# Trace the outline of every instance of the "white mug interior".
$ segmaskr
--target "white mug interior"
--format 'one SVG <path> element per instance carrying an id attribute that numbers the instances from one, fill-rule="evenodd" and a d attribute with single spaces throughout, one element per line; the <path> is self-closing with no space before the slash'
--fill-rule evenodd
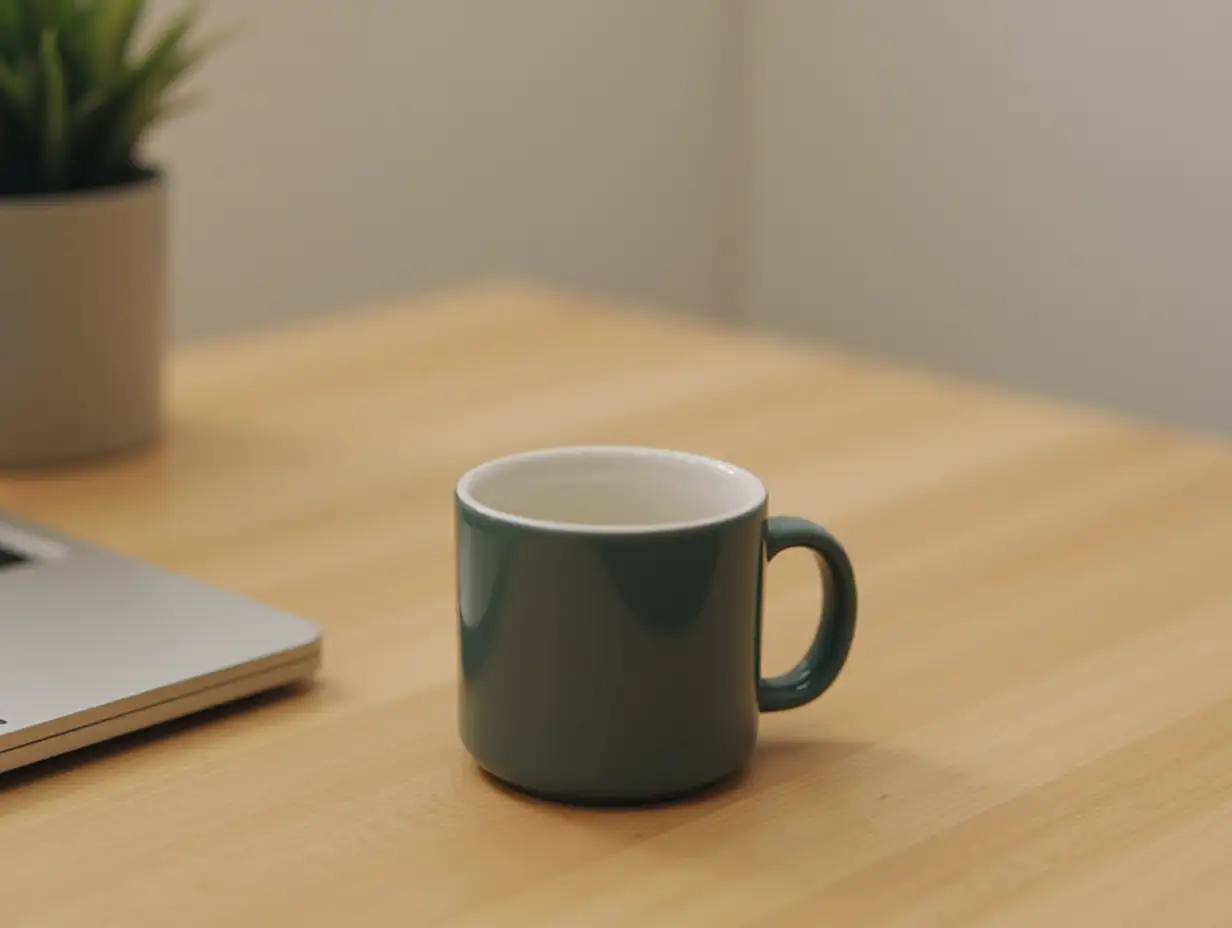
<path id="1" fill-rule="evenodd" d="M 653 448 L 611 446 L 549 448 L 516 454 L 483 463 L 463 476 L 455 489 L 462 504 L 494 519 L 529 526 L 607 532 L 636 532 L 674 530 L 724 522 L 758 509 L 766 500 L 766 491 L 760 480 L 748 471 L 722 461 L 689 453 Z"/>

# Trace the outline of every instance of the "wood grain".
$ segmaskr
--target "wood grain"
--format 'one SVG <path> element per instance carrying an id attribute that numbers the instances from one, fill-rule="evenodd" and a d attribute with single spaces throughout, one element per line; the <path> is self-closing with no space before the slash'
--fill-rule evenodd
<path id="1" fill-rule="evenodd" d="M 326 628 L 325 670 L 319 685 L 0 778 L 0 920 L 6 925 L 588 925 L 1225 925 L 1232 921 L 1232 570 L 1232 452 L 1223 445 L 819 350 L 526 290 L 496 288 L 383 307 L 238 342 L 199 346 L 175 358 L 171 429 L 162 447 L 84 470 L 0 478 L 0 507 L 313 618 Z M 688 804 L 618 813 L 541 804 L 506 793 L 475 772 L 456 738 L 451 486 L 459 472 L 492 455 L 535 446 L 585 442 L 657 444 L 721 456 L 757 471 L 770 487 L 773 510 L 816 517 L 848 543 L 861 585 L 861 618 L 850 666 L 835 688 L 813 707 L 765 718 L 756 763 L 734 784 Z M 787 667 L 809 638 L 818 593 L 806 557 L 776 560 L 768 594 L 767 670 Z"/>

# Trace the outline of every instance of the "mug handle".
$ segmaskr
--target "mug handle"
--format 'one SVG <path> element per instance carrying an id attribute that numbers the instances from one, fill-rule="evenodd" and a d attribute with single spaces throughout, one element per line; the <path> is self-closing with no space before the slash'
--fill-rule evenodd
<path id="1" fill-rule="evenodd" d="M 805 657 L 793 669 L 782 675 L 758 680 L 757 693 L 759 709 L 765 713 L 800 707 L 816 699 L 834 682 L 846 662 L 853 639 L 857 608 L 856 586 L 851 562 L 842 545 L 822 527 L 805 519 L 788 516 L 775 516 L 768 519 L 765 530 L 765 546 L 767 562 L 788 548 L 803 547 L 815 552 L 823 585 L 824 601 L 817 631 Z"/>

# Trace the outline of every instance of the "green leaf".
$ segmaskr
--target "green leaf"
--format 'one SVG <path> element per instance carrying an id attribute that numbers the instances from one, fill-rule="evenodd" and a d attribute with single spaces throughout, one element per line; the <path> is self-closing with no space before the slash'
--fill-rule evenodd
<path id="1" fill-rule="evenodd" d="M 134 73 L 149 75 L 169 66 L 176 61 L 185 39 L 201 15 L 203 4 L 198 0 L 189 4 L 169 23 L 144 56 L 135 66 Z"/>
<path id="2" fill-rule="evenodd" d="M 200 14 L 201 3 L 194 3 L 185 8 L 167 27 L 125 79 L 125 85 L 120 98 L 123 102 L 115 116 L 109 135 L 103 140 L 99 154 L 99 164 L 105 172 L 115 171 L 132 160 L 134 149 L 141 135 L 157 116 L 162 99 L 173 84 L 198 62 L 205 51 L 197 48 L 183 48 L 185 39 Z"/>
<path id="3" fill-rule="evenodd" d="M 76 11 L 76 5 L 74 0 L 35 0 L 35 5 L 39 13 L 39 21 L 44 30 L 49 29 L 59 30 L 72 18 Z"/>
<path id="4" fill-rule="evenodd" d="M 22 21 L 22 13 L 21 0 L 0 0 L 0 58 L 11 63 L 17 58 L 23 45 L 22 39 L 24 32 Z"/>
<path id="5" fill-rule="evenodd" d="M 125 61 L 136 26 L 144 11 L 144 0 L 103 0 L 92 7 L 86 14 L 90 35 L 88 40 L 90 65 L 88 71 L 90 81 L 99 83 L 113 80 L 119 73 Z"/>
<path id="6" fill-rule="evenodd" d="M 78 0 L 76 7 L 62 20 L 58 30 L 59 44 L 65 70 L 67 97 L 71 101 L 83 94 L 94 84 L 92 50 L 92 20 L 106 3 L 101 4 L 96 0 Z"/>
<path id="7" fill-rule="evenodd" d="M 36 152 L 39 146 L 39 137 L 41 133 L 41 120 L 37 90 L 38 76 L 36 66 L 31 62 L 24 62 L 22 66 L 16 69 L 0 63 L 0 113 L 6 116 L 9 149 L 15 150 L 20 144 L 23 151 Z M 32 174 L 28 167 L 24 174 Z"/>
<path id="8" fill-rule="evenodd" d="M 10 149 L 8 121 L 5 102 L 0 101 L 0 192 L 6 188 L 6 178 L 11 176 L 11 170 L 12 155 Z"/>
<path id="9" fill-rule="evenodd" d="M 76 100 L 71 106 L 70 119 L 78 132 L 89 123 L 91 118 L 99 114 L 114 92 L 113 88 L 96 86 L 90 89 Z"/>
<path id="10" fill-rule="evenodd" d="M 0 194 L 110 184 L 129 177 L 142 134 L 155 124 L 174 117 L 196 103 L 196 95 L 176 93 L 179 84 L 225 37 L 219 34 L 199 41 L 193 32 L 203 13 L 203 0 L 189 0 L 142 50 L 135 48 L 142 16 L 152 5 L 143 0 L 0 0 Z"/>
<path id="11" fill-rule="evenodd" d="M 44 15 L 46 11 L 42 0 L 19 0 L 19 6 L 21 10 L 21 32 L 23 48 L 33 50 L 36 58 L 45 22 Z"/>
<path id="12" fill-rule="evenodd" d="M 222 46 L 238 34 L 238 28 L 216 29 L 193 45 L 185 48 L 181 55 L 179 75 L 183 76 L 195 68 L 204 59 L 215 53 Z"/>
<path id="13" fill-rule="evenodd" d="M 6 98 L 10 106 L 15 109 L 23 108 L 28 105 L 29 86 L 21 73 L 4 62 L 0 62 L 0 95 Z"/>
<path id="14" fill-rule="evenodd" d="M 194 109 L 204 101 L 204 94 L 197 92 L 189 93 L 182 93 L 177 97 L 163 100 L 156 109 L 150 125 L 158 124 L 175 118 Z"/>
<path id="15" fill-rule="evenodd" d="M 62 189 L 67 179 L 68 169 L 67 126 L 67 112 L 64 77 L 55 29 L 48 28 L 44 31 L 40 47 L 40 60 L 43 91 L 43 157 L 41 179 L 48 190 Z"/>

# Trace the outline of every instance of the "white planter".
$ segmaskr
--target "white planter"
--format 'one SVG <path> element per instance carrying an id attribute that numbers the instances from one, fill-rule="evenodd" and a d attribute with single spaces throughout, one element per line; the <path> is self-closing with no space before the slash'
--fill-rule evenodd
<path id="1" fill-rule="evenodd" d="M 160 430 L 165 314 L 166 248 L 166 194 L 163 179 L 154 176 L 128 185 L 59 196 L 0 199 L 0 467 L 26 467 L 68 463 L 121 451 L 150 441 Z"/>

